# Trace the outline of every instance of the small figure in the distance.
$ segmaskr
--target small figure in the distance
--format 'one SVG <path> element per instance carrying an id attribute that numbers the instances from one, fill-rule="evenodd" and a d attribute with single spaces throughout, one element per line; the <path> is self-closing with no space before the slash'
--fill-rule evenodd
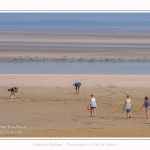
<path id="1" fill-rule="evenodd" d="M 127 117 L 128 118 L 126 119 L 131 118 L 131 116 L 130 112 L 132 108 L 132 101 L 129 96 L 128 94 L 127 97 L 125 100 L 125 101 L 122 113 L 123 113 L 125 107 L 126 111 Z"/>
<path id="2" fill-rule="evenodd" d="M 81 83 L 79 82 L 77 82 L 72 85 L 75 86 L 76 92 L 79 94 L 81 87 Z"/>
<path id="3" fill-rule="evenodd" d="M 143 106 L 145 106 L 146 116 L 147 120 L 149 118 L 149 114 L 150 106 L 150 101 L 148 97 L 146 95 L 144 102 L 140 110 L 144 107 Z"/>
<path id="4" fill-rule="evenodd" d="M 96 117 L 96 108 L 97 106 L 95 97 L 93 95 L 92 93 L 89 104 L 91 113 L 91 118 L 94 114 L 94 117 Z"/>
<path id="5" fill-rule="evenodd" d="M 9 97 L 10 99 L 13 94 L 14 98 L 16 98 L 16 93 L 18 90 L 18 88 L 17 87 L 13 87 L 7 90 L 11 92 L 11 93 Z"/>

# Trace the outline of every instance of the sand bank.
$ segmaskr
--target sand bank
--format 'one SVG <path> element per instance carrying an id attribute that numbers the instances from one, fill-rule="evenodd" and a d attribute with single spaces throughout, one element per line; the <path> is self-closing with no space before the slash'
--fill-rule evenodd
<path id="1" fill-rule="evenodd" d="M 75 31 L 68 30 L 63 32 L 59 30 L 53 30 L 45 32 L 39 32 L 38 30 L 35 32 L 23 30 L 23 31 L 18 30 L 14 31 L 0 31 L 0 61 L 6 62 L 9 61 L 53 61 L 53 60 L 57 61 L 61 61 L 65 60 L 70 61 L 112 61 L 112 62 L 117 61 L 150 61 L 150 55 L 149 50 L 150 46 L 149 37 L 150 32 L 140 32 L 142 33 L 136 32 L 120 32 L 123 30 L 121 29 L 117 32 L 105 32 L 101 31 L 93 32 L 87 30 Z"/>

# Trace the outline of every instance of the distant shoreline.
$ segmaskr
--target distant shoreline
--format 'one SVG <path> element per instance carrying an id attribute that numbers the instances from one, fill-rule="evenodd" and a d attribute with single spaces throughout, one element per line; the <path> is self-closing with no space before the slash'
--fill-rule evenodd
<path id="1" fill-rule="evenodd" d="M 65 20 L 58 19 L 60 20 L 46 20 L 30 21 L 13 21 L 1 20 L 0 22 L 0 26 L 77 26 L 75 27 L 80 26 L 96 26 L 101 27 L 105 26 L 110 27 L 116 26 L 121 27 L 150 27 L 150 21 L 127 21 L 129 22 L 125 21 L 104 21 L 88 20 L 71 20 L 63 19 Z"/>

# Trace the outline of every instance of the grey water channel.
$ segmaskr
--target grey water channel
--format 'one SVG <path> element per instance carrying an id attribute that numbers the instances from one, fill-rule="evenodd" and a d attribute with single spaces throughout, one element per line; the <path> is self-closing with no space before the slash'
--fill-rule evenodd
<path id="1" fill-rule="evenodd" d="M 146 75 L 150 74 L 150 62 L 115 62 L 117 63 L 111 62 L 58 62 L 52 61 L 54 62 L 48 61 L 31 61 L 27 62 L 0 62 L 0 74 L 146 74 Z"/>

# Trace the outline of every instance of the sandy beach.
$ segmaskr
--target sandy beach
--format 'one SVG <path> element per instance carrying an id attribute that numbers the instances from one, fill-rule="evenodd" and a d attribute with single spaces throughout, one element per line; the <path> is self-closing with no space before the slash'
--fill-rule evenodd
<path id="1" fill-rule="evenodd" d="M 140 111 L 145 96 L 149 96 L 149 91 L 150 75 L 115 75 L 63 74 L 0 74 L 0 112 L 1 116 L 0 123 L 0 137 L 149 137 L 150 133 L 149 129 L 150 125 L 150 119 L 146 119 L 145 110 Z M 0 34 L 0 62 L 40 61 L 109 61 L 116 62 L 125 61 L 130 62 L 135 61 L 139 62 L 150 61 L 150 54 L 149 52 L 150 44 L 149 40 L 150 34 L 148 29 L 140 31 L 137 29 L 132 32 L 120 29 L 114 28 L 108 31 L 104 32 L 103 29 L 99 30 L 90 28 L 85 29 L 79 28 L 73 30 L 67 27 L 63 30 L 58 28 L 57 29 L 49 28 L 43 31 L 39 31 L 38 28 L 32 31 L 32 28 L 18 27 L 5 29 L 1 27 Z M 126 119 L 126 112 L 122 113 L 123 105 L 127 94 L 129 94 L 133 102 L 132 116 L 130 119 Z M 97 101 L 97 117 L 90 117 L 90 112 L 87 107 L 91 93 L 92 95 L 93 93 Z M 19 88 L 16 99 L 10 99 L 8 98 L 10 94 L 7 89 L 16 86 Z M 82 82 L 81 94 L 76 94 L 72 84 L 77 81 Z"/>
<path id="2" fill-rule="evenodd" d="M 36 74 L 32 75 L 6 74 L 0 74 L 0 112 L 1 116 L 0 123 L 0 137 L 149 137 L 150 133 L 149 129 L 150 125 L 150 119 L 146 119 L 145 111 L 144 107 L 140 112 L 140 109 L 144 101 L 144 97 L 149 95 L 149 91 L 150 75 L 79 75 L 67 74 L 69 75 L 58 74 L 50 75 Z M 130 119 L 126 119 L 126 112 L 122 113 L 123 104 L 127 94 L 129 94 L 133 102 L 133 106 Z M 97 101 L 97 117 L 90 117 L 90 111 L 86 108 L 89 102 L 90 94 L 94 94 Z M 19 89 L 16 99 L 10 99 L 8 98 L 10 94 L 7 89 L 16 85 Z M 83 82 L 80 94 L 76 94 L 72 84 L 77 81 Z"/>

